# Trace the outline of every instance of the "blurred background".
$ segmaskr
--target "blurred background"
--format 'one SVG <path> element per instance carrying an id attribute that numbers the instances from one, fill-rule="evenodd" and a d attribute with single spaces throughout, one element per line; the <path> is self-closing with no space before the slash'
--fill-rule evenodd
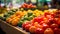
<path id="1" fill-rule="evenodd" d="M 2 6 L 7 5 L 9 7 L 11 3 L 12 6 L 12 3 L 15 7 L 17 4 L 18 7 L 25 2 L 28 3 L 32 3 L 38 5 L 40 8 L 40 6 L 45 6 L 46 7 L 47 6 L 55 8 L 58 8 L 60 4 L 60 0 L 0 0 L 0 3 Z M 44 7 L 42 7 L 42 8 L 43 8 Z"/>

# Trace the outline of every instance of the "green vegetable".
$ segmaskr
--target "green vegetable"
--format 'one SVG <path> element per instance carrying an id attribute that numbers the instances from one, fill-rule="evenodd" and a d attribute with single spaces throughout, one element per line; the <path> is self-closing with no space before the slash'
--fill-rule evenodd
<path id="1" fill-rule="evenodd" d="M 8 13 L 6 13 L 5 12 L 4 17 L 7 17 Z"/>
<path id="2" fill-rule="evenodd" d="M 10 11 L 15 12 L 19 9 L 13 9 Z"/>
<path id="3" fill-rule="evenodd" d="M 0 16 L 0 19 L 3 20 L 3 18 L 4 17 Z"/>
<path id="4" fill-rule="evenodd" d="M 28 14 L 28 17 L 34 14 L 32 12 L 28 12 L 27 16 Z"/>
<path id="5" fill-rule="evenodd" d="M 24 18 L 23 16 L 24 20 L 28 20 L 28 16 L 26 15 Z"/>
<path id="6" fill-rule="evenodd" d="M 8 14 L 14 14 L 14 12 L 13 11 L 9 11 Z"/>
<path id="7" fill-rule="evenodd" d="M 0 16 L 0 19 L 5 21 L 7 19 L 4 17 Z"/>
<path id="8" fill-rule="evenodd" d="M 7 19 L 4 17 L 1 19 L 5 21 Z"/>
<path id="9" fill-rule="evenodd" d="M 21 27 L 23 23 L 23 21 L 20 21 L 18 24 L 19 27 Z"/>

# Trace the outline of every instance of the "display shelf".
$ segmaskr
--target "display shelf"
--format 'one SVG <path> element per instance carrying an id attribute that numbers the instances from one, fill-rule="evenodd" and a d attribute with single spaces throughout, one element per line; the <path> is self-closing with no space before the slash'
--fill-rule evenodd
<path id="1" fill-rule="evenodd" d="M 6 31 L 6 34 L 31 34 L 27 32 L 22 29 L 23 28 L 13 26 L 0 19 L 0 26 L 5 33 Z"/>

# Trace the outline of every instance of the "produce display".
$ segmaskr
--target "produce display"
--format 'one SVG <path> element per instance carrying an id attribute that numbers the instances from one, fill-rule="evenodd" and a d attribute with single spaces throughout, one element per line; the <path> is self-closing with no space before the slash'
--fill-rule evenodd
<path id="1" fill-rule="evenodd" d="M 22 17 L 18 24 L 18 26 L 21 26 L 25 21 L 29 21 L 35 17 L 35 16 L 32 12 L 28 12 L 27 14 Z"/>
<path id="2" fill-rule="evenodd" d="M 24 14 L 23 12 L 17 11 L 16 13 L 12 15 L 8 18 L 7 17 L 6 22 L 8 22 L 12 24 L 13 25 L 17 25 L 17 24 L 19 20 Z M 23 14 L 22 15 L 22 13 L 23 13 Z"/>
<path id="3" fill-rule="evenodd" d="M 37 16 L 44 15 L 41 13 L 44 13 L 38 10 L 32 11 L 33 10 L 24 11 L 26 10 L 23 11 L 17 11 L 13 14 L 12 12 L 13 15 L 9 14 L 5 14 L 4 17 L 6 18 L 6 22 L 10 23 L 11 24 L 17 26 L 15 25 L 21 26 L 23 22 L 24 23 L 26 21 L 30 21 L 31 20 L 35 17 Z M 11 16 L 10 17 L 10 15 L 11 15 Z M 16 22 L 16 23 L 15 24 L 15 22 Z"/>
<path id="4" fill-rule="evenodd" d="M 0 19 L 4 20 L 4 21 L 10 16 L 14 14 L 17 10 L 15 9 L 13 10 L 8 11 L 2 16 L 0 16 Z"/>
<path id="5" fill-rule="evenodd" d="M 31 3 L 29 4 L 25 3 L 20 7 L 23 8 L 36 8 L 36 6 Z"/>
<path id="6" fill-rule="evenodd" d="M 54 9 L 48 10 L 43 10 L 45 11 L 39 10 L 38 9 L 32 10 L 28 9 L 27 11 L 25 10 L 18 10 L 14 9 L 16 10 L 11 10 L 5 13 L 3 17 L 1 15 L 0 18 L 1 19 L 14 26 L 18 26 L 24 28 L 22 29 L 33 34 L 60 34 L 60 10 L 52 10 Z M 24 3 L 21 7 L 22 8 L 36 8 L 36 6 L 35 5 L 29 4 Z"/>
<path id="7" fill-rule="evenodd" d="M 1 16 L 5 15 L 3 14 L 7 12 L 7 7 L 5 6 L 1 7 L 0 8 L 0 16 Z"/>
<path id="8" fill-rule="evenodd" d="M 60 34 L 60 27 L 59 29 L 60 25 L 60 23 L 59 25 L 60 21 L 60 17 L 58 16 L 57 18 L 56 15 L 59 15 L 55 13 L 59 13 L 60 15 L 60 11 L 56 12 L 55 10 L 55 12 L 53 11 L 51 12 L 44 12 L 44 15 L 33 18 L 31 21 L 23 23 L 22 26 L 23 29 L 30 32 L 30 33 L 39 34 L 58 34 L 56 33 Z"/>

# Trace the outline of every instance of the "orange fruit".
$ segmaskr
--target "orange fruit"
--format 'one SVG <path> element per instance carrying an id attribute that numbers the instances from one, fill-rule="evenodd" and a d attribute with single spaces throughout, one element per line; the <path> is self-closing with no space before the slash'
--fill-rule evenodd
<path id="1" fill-rule="evenodd" d="M 16 17 L 16 15 L 13 15 L 9 18 L 13 19 L 12 18 Z"/>
<path id="2" fill-rule="evenodd" d="M 14 20 L 18 17 L 14 17 L 13 20 Z"/>
<path id="3" fill-rule="evenodd" d="M 11 24 L 15 26 L 19 23 L 18 22 L 16 19 L 12 21 Z"/>
<path id="4" fill-rule="evenodd" d="M 14 14 L 17 15 L 21 15 L 19 14 L 23 12 L 20 11 L 18 11 Z"/>
<path id="5" fill-rule="evenodd" d="M 23 15 L 27 14 L 27 11 L 22 12 L 25 14 Z"/>
<path id="6" fill-rule="evenodd" d="M 53 30 L 51 28 L 47 28 L 44 32 L 44 34 L 54 34 Z"/>
<path id="7" fill-rule="evenodd" d="M 17 17 L 20 18 L 22 16 L 18 15 Z"/>
<path id="8" fill-rule="evenodd" d="M 12 19 L 11 20 L 10 18 L 9 23 L 11 23 Z"/>
<path id="9" fill-rule="evenodd" d="M 17 21 L 21 20 L 19 19 L 21 18 L 16 18 Z"/>
<path id="10" fill-rule="evenodd" d="M 8 18 L 7 17 L 6 22 L 9 22 L 11 19 L 12 18 Z"/>
<path id="11" fill-rule="evenodd" d="M 30 32 L 33 33 L 35 32 L 36 28 L 35 26 L 31 26 L 29 29 Z"/>
<path id="12" fill-rule="evenodd" d="M 38 22 L 36 22 L 35 21 L 34 26 L 38 28 L 42 28 L 43 26 L 38 24 Z"/>

